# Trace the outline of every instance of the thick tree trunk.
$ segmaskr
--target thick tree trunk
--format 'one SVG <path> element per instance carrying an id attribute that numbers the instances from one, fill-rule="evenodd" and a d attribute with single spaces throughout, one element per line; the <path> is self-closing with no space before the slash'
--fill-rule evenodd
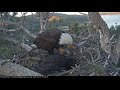
<path id="1" fill-rule="evenodd" d="M 103 20 L 98 12 L 88 12 L 89 20 L 90 20 L 92 24 L 94 24 L 99 31 L 100 35 L 100 39 L 101 47 L 103 50 L 109 54 L 112 54 L 113 59 L 112 57 L 113 62 L 117 65 L 117 63 L 119 67 L 120 65 L 120 34 L 119 37 L 115 46 L 114 50 L 112 51 L 111 51 L 110 36 L 109 28 L 108 27 L 104 20 Z"/>
<path id="2" fill-rule="evenodd" d="M 6 64 L 1 65 L 1 64 L 3 61 L 4 60 L 0 60 L 0 76 L 44 76 L 40 74 L 31 70 L 21 66 L 20 65 L 9 62 L 4 63 Z"/>
<path id="3" fill-rule="evenodd" d="M 117 42 L 115 46 L 114 53 L 116 65 L 117 63 L 120 68 L 120 34 L 117 41 Z"/>
<path id="4" fill-rule="evenodd" d="M 48 21 L 49 15 L 50 17 L 50 12 L 38 12 L 38 16 L 40 20 L 40 24 L 41 28 L 40 33 L 46 31 L 46 26 Z"/>
<path id="5" fill-rule="evenodd" d="M 101 17 L 99 13 L 100 12 L 88 12 L 89 19 L 93 25 L 97 26 L 96 27 L 99 31 L 100 35 L 100 39 L 101 47 L 106 53 L 111 54 L 111 50 L 110 39 L 110 34 L 109 29 L 107 25 L 103 19 Z"/>

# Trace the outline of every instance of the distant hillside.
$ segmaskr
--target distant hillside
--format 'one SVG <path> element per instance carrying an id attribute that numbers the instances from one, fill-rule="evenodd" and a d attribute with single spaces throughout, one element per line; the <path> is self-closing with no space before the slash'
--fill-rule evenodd
<path id="1" fill-rule="evenodd" d="M 101 15 L 113 15 L 120 14 L 120 12 L 100 12 Z"/>
<path id="2" fill-rule="evenodd" d="M 68 25 L 75 23 L 73 22 L 83 23 L 87 23 L 88 21 L 88 20 L 87 16 L 81 15 L 71 15 L 56 13 L 54 13 L 54 16 L 60 17 L 61 19 L 60 23 L 58 19 L 58 22 L 54 23 L 54 27 L 65 26 L 70 26 Z M 34 16 L 30 15 L 26 16 L 25 20 L 25 24 L 26 28 L 27 28 L 33 33 L 36 31 L 40 30 L 40 24 L 39 20 L 37 16 L 37 14 L 32 15 Z M 23 17 L 18 17 L 22 20 L 23 20 Z M 53 25 L 52 23 L 51 25 Z"/>
<path id="3" fill-rule="evenodd" d="M 82 23 L 83 22 L 87 22 L 88 21 L 87 16 L 83 15 L 70 15 L 58 13 L 54 13 L 54 16 L 62 17 L 64 21 L 65 20 L 70 20 L 68 19 L 72 20 L 71 19 Z M 33 19 L 37 19 L 37 15 L 35 13 L 33 17 L 35 18 Z M 28 18 L 32 18 L 32 15 L 27 15 L 29 16 L 25 16 Z"/>

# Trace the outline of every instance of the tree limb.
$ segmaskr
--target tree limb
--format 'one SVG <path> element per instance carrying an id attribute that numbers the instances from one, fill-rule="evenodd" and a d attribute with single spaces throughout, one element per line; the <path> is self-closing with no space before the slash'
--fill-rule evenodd
<path id="1" fill-rule="evenodd" d="M 0 35 L 0 37 L 4 39 L 9 41 L 10 42 L 14 43 L 14 44 L 19 46 L 27 51 L 30 51 L 32 48 L 26 44 L 18 41 L 14 39 L 7 37 L 3 37 L 5 36 Z"/>
<path id="2" fill-rule="evenodd" d="M 6 63 L 2 65 L 0 64 L 0 76 L 43 76 L 43 75 L 33 71 L 24 67 L 20 66 L 20 65 L 9 62 L 6 62 Z M 0 63 L 4 62 L 1 60 L 0 60 Z"/>
<path id="3" fill-rule="evenodd" d="M 23 30 L 30 36 L 34 38 L 35 38 L 35 35 L 31 34 L 31 32 L 27 29 L 21 25 L 17 23 L 9 21 L 2 21 L 2 23 L 6 23 L 15 25 L 20 28 L 17 29 L 22 29 Z"/>
<path id="4" fill-rule="evenodd" d="M 31 34 L 29 30 L 22 26 L 20 26 L 28 35 L 34 38 L 37 37 L 35 35 Z"/>

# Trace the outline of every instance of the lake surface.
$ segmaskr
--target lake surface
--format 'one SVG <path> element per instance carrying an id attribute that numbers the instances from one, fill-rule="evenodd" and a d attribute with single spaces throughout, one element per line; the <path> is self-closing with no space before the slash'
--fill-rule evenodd
<path id="1" fill-rule="evenodd" d="M 107 24 L 110 29 L 111 24 L 112 25 L 116 26 L 114 25 L 116 25 L 115 23 L 117 23 L 118 26 L 119 24 L 120 26 L 120 14 L 115 14 L 117 15 L 102 15 L 102 17 Z"/>

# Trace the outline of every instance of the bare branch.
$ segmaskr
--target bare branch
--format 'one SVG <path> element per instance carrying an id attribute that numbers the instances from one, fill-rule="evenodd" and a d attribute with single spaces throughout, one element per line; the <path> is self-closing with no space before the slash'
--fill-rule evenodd
<path id="1" fill-rule="evenodd" d="M 28 12 L 24 12 L 22 15 L 23 19 L 23 26 L 25 21 L 25 16 L 27 13 Z"/>
<path id="2" fill-rule="evenodd" d="M 54 15 L 54 11 L 51 16 L 48 17 L 50 18 Z"/>
<path id="3" fill-rule="evenodd" d="M 93 72 L 93 73 L 88 76 L 95 76 L 95 72 Z"/>
<path id="4" fill-rule="evenodd" d="M 78 13 L 88 16 L 87 14 L 80 12 Z"/>
<path id="5" fill-rule="evenodd" d="M 86 49 L 85 51 L 89 53 L 91 57 L 92 61 L 91 62 L 95 61 L 94 60 L 92 53 Z"/>
<path id="6" fill-rule="evenodd" d="M 80 42 L 76 45 L 79 47 L 87 42 L 85 41 L 81 41 L 83 42 Z"/>
<path id="7" fill-rule="evenodd" d="M 0 32 L 14 32 L 20 30 L 22 28 L 18 28 L 14 29 L 0 29 Z"/>
<path id="8" fill-rule="evenodd" d="M 103 66 L 105 69 L 106 65 L 108 65 L 108 60 L 107 58 Z"/>
<path id="9" fill-rule="evenodd" d="M 27 51 L 30 51 L 32 48 L 26 44 L 18 41 L 14 39 L 0 35 L 1 38 L 5 38 L 4 39 L 9 41 L 15 44 L 16 45 L 20 46 L 21 47 Z"/>
<path id="10" fill-rule="evenodd" d="M 116 73 L 112 75 L 115 76 L 116 76 L 120 73 L 116 72 Z"/>
<path id="11" fill-rule="evenodd" d="M 1 21 L 4 23 L 12 24 L 17 26 L 18 28 L 19 26 L 19 30 L 21 28 L 22 29 L 30 36 L 34 38 L 35 38 L 35 35 L 31 34 L 31 32 L 27 29 L 21 25 L 20 24 L 9 21 Z"/>
<path id="12" fill-rule="evenodd" d="M 0 64 L 0 75 L 4 77 L 5 76 L 43 76 L 43 75 L 33 71 L 24 67 L 20 66 L 20 65 L 9 62 L 6 62 L 6 63 L 2 65 Z M 0 60 L 0 63 L 4 62 L 1 60 Z"/>
<path id="13" fill-rule="evenodd" d="M 110 41 L 114 38 L 116 34 L 113 34 L 111 38 L 110 37 Z"/>
<path id="14" fill-rule="evenodd" d="M 31 34 L 29 30 L 22 26 L 20 26 L 28 35 L 34 38 L 37 37 L 35 35 Z"/>

